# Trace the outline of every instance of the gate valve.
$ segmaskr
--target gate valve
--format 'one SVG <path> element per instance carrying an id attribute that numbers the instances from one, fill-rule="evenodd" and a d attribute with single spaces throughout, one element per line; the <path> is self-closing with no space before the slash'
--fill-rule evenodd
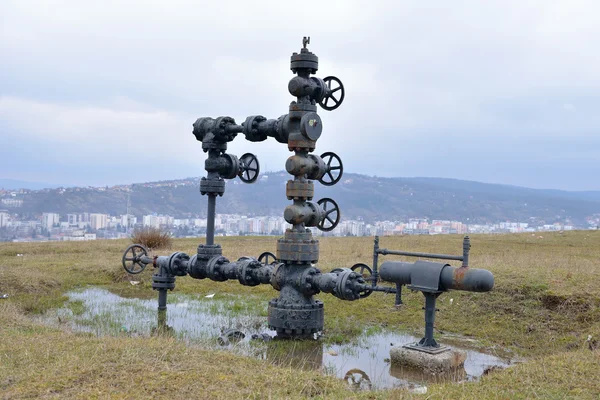
<path id="1" fill-rule="evenodd" d="M 319 156 L 309 154 L 305 157 L 297 155 L 290 156 L 286 162 L 286 171 L 292 175 L 297 176 L 305 175 L 307 179 L 317 180 L 322 184 L 326 186 L 331 186 L 339 182 L 343 174 L 343 165 L 339 156 L 332 152 L 326 152 Z"/>
<path id="2" fill-rule="evenodd" d="M 316 203 L 308 201 L 307 202 L 299 203 L 287 206 L 284 212 L 284 218 L 289 224 L 296 225 L 303 224 L 308 227 L 313 227 L 318 225 L 323 217 L 323 209 Z"/>
<path id="3" fill-rule="evenodd" d="M 339 222 L 340 216 L 339 207 L 335 201 L 329 198 L 323 198 L 316 203 L 308 201 L 300 204 L 294 204 L 287 207 L 284 212 L 284 219 L 289 223 L 293 225 L 303 224 L 308 227 L 316 227 L 321 230 L 327 232 L 333 230 Z"/>
<path id="4" fill-rule="evenodd" d="M 315 77 L 310 77 L 296 76 L 289 81 L 288 88 L 290 94 L 299 98 L 307 97 L 316 102 L 324 109 L 328 111 L 337 109 L 342 103 L 345 97 L 345 90 L 341 80 L 333 76 L 329 76 L 323 79 Z"/>
<path id="5" fill-rule="evenodd" d="M 222 179 L 232 179 L 238 176 L 245 183 L 252 183 L 256 181 L 258 177 L 260 168 L 258 160 L 256 156 L 250 153 L 246 153 L 239 159 L 234 155 L 224 153 L 217 156 L 209 156 L 205 161 L 205 170 L 208 172 L 217 172 Z"/>
<path id="6" fill-rule="evenodd" d="M 205 170 L 208 172 L 217 172 L 221 178 L 228 179 L 232 179 L 236 177 L 240 172 L 240 162 L 237 157 L 237 156 L 226 153 L 224 153 L 215 157 L 209 156 L 205 161 Z"/>

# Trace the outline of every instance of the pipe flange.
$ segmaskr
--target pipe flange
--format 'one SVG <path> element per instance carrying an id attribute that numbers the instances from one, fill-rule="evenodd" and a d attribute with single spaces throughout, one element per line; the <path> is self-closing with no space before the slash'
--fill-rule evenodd
<path id="1" fill-rule="evenodd" d="M 243 260 L 237 260 L 241 265 L 241 269 L 240 273 L 238 277 L 239 282 L 243 285 L 250 286 L 256 286 L 260 284 L 260 282 L 256 280 L 254 275 L 252 272 L 263 265 L 253 258 L 247 258 Z"/>
<path id="2" fill-rule="evenodd" d="M 308 69 L 310 73 L 316 73 L 318 69 L 318 56 L 313 53 L 309 51 L 301 51 L 301 53 L 293 53 L 290 59 L 290 68 L 293 73 L 297 73 L 298 69 Z"/>
<path id="3" fill-rule="evenodd" d="M 175 288 L 175 280 L 176 280 L 175 276 L 170 275 L 166 276 L 160 275 L 155 273 L 152 277 L 152 286 L 153 290 L 167 289 L 171 291 Z"/>
<path id="4" fill-rule="evenodd" d="M 364 283 L 364 279 L 358 274 L 348 268 L 342 268 L 332 271 L 338 272 L 338 276 L 336 280 L 336 286 L 334 290 L 334 295 L 339 298 L 345 300 L 356 300 L 360 298 L 360 292 L 356 290 L 355 283 Z"/>
<path id="5" fill-rule="evenodd" d="M 268 324 L 269 328 L 276 331 L 278 336 L 293 337 L 308 337 L 318 332 L 323 330 L 324 322 L 324 310 L 323 303 L 318 300 L 310 303 L 302 304 L 291 304 L 279 303 L 276 298 L 269 302 L 268 311 Z"/>
<path id="6" fill-rule="evenodd" d="M 228 278 L 222 274 L 221 266 L 230 262 L 226 257 L 221 256 L 217 256 L 210 259 L 207 264 L 207 275 L 210 279 L 215 281 L 222 282 L 228 280 Z"/>
<path id="7" fill-rule="evenodd" d="M 169 273 L 176 276 L 183 276 L 187 275 L 188 267 L 188 261 L 190 260 L 190 256 L 185 253 L 181 252 L 175 252 L 169 257 L 168 264 Z"/>
<path id="8" fill-rule="evenodd" d="M 313 284 L 314 278 L 317 275 L 321 273 L 317 268 L 311 267 L 305 269 L 300 276 L 298 280 L 297 285 L 300 291 L 307 295 L 315 295 L 320 292 L 319 288 Z"/>
<path id="9" fill-rule="evenodd" d="M 286 195 L 289 201 L 294 199 L 301 200 L 312 200 L 314 193 L 314 183 L 310 180 L 305 182 L 293 180 L 288 180 L 286 187 Z"/>
<path id="10" fill-rule="evenodd" d="M 246 139 L 252 142 L 258 142 L 266 140 L 268 136 L 267 136 L 266 132 L 262 132 L 257 128 L 259 128 L 259 124 L 267 120 L 264 116 L 257 115 L 247 117 L 244 123 L 244 128 L 243 132 Z"/>
<path id="11" fill-rule="evenodd" d="M 200 191 L 201 195 L 209 194 L 223 196 L 225 189 L 225 182 L 222 178 L 214 179 L 208 179 L 202 176 L 200 183 Z"/>
<path id="12" fill-rule="evenodd" d="M 204 260 L 208 260 L 216 256 L 221 256 L 222 254 L 222 249 L 220 245 L 216 244 L 212 245 L 200 244 L 197 249 L 198 259 Z"/>
<path id="13" fill-rule="evenodd" d="M 289 108 L 289 115 L 290 119 L 301 119 L 304 114 L 310 112 L 317 112 L 317 105 L 311 102 L 298 101 L 291 101 Z"/>
<path id="14" fill-rule="evenodd" d="M 219 117 L 215 119 L 213 127 L 211 131 L 214 136 L 216 141 L 223 143 L 232 141 L 237 135 L 237 133 L 226 129 L 231 125 L 235 125 L 235 120 L 230 117 L 225 116 L 223 117 Z"/>
<path id="15" fill-rule="evenodd" d="M 289 131 L 288 127 L 289 121 L 289 114 L 284 114 L 278 118 L 275 124 L 275 139 L 280 143 L 287 143 L 288 141 Z"/>
<path id="16" fill-rule="evenodd" d="M 210 140 L 207 140 L 202 142 L 202 148 L 205 153 L 209 151 L 210 150 L 217 150 L 223 152 L 227 151 L 227 143 L 221 143 Z M 209 135 L 212 137 L 212 134 Z"/>
<path id="17" fill-rule="evenodd" d="M 285 283 L 283 275 L 284 275 L 283 270 L 284 263 L 278 263 L 274 265 L 273 270 L 271 277 L 270 283 L 273 288 L 278 291 L 280 291 L 284 284 Z"/>
<path id="18" fill-rule="evenodd" d="M 287 264 L 309 264 L 318 262 L 319 252 L 319 242 L 316 240 L 308 240 L 299 242 L 283 239 L 279 239 L 277 243 L 277 259 Z"/>
<path id="19" fill-rule="evenodd" d="M 296 242 L 302 242 L 313 241 L 313 237 L 312 233 L 310 229 L 306 229 L 301 231 L 290 229 L 286 229 L 284 236 L 284 239 L 289 241 Z"/>

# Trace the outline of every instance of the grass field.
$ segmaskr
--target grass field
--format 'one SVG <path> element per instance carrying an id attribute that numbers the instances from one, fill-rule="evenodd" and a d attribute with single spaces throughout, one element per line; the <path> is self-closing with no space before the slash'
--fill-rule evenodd
<path id="1" fill-rule="evenodd" d="M 472 235 L 471 267 L 490 269 L 496 277 L 495 290 L 489 293 L 454 292 L 440 296 L 436 326 L 437 330 L 471 337 L 490 347 L 502 346 L 528 362 L 486 375 L 478 382 L 430 384 L 426 395 L 415 395 L 403 390 L 354 393 L 341 381 L 314 371 L 304 371 L 272 365 L 267 362 L 220 351 L 212 351 L 164 337 L 99 337 L 41 325 L 33 317 L 64 304 L 68 290 L 89 285 L 101 285 L 118 294 L 134 296 L 154 295 L 151 290 L 151 267 L 140 276 L 141 284 L 133 287 L 119 262 L 127 241 L 34 244 L 0 243 L 0 293 L 9 293 L 9 299 L 0 301 L 0 398 L 368 398 L 430 398 L 435 399 L 480 398 L 587 398 L 600 398 L 600 350 L 591 350 L 587 338 L 600 339 L 600 231 L 507 235 Z M 344 302 L 327 295 L 317 296 L 325 302 L 325 340 L 344 341 L 371 325 L 421 334 L 423 327 L 423 295 L 405 291 L 405 305 L 398 311 L 393 306 L 393 297 L 376 293 L 358 302 Z M 370 265 L 372 260 L 372 238 L 326 238 L 321 240 L 320 270 L 325 271 L 364 262 Z M 381 247 L 403 250 L 460 253 L 462 237 L 455 235 L 382 237 Z M 248 293 L 266 301 L 277 294 L 270 286 L 244 287 L 238 283 L 178 278 L 176 291 L 183 293 Z M 218 238 L 228 259 L 274 250 L 276 237 L 232 237 Z M 174 241 L 173 250 L 194 254 L 198 239 Z M 381 259 L 401 259 L 387 255 Z"/>

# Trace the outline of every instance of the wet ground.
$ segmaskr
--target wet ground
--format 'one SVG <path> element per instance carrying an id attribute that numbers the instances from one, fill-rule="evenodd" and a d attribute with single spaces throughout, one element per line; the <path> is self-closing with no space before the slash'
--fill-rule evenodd
<path id="1" fill-rule="evenodd" d="M 391 347 L 417 342 L 420 338 L 398 332 L 385 331 L 375 328 L 368 328 L 362 335 L 342 344 L 326 344 L 322 340 L 296 341 L 277 340 L 275 333 L 266 327 L 267 303 L 262 301 L 249 301 L 239 296 L 220 294 L 205 297 L 169 294 L 168 311 L 158 313 L 156 299 L 124 298 L 100 288 L 89 288 L 85 290 L 66 293 L 70 300 L 65 307 L 47 315 L 44 319 L 46 323 L 101 335 L 126 335 L 135 336 L 170 335 L 189 343 L 196 343 L 215 348 L 227 348 L 236 353 L 263 359 L 276 364 L 306 369 L 322 369 L 325 373 L 337 376 L 359 389 L 381 389 L 403 386 L 421 390 L 428 382 L 447 379 L 458 381 L 478 379 L 488 369 L 508 367 L 510 362 L 497 356 L 467 348 L 455 347 L 467 351 L 467 358 L 463 369 L 455 371 L 448 376 L 436 377 L 392 365 L 389 361 Z"/>

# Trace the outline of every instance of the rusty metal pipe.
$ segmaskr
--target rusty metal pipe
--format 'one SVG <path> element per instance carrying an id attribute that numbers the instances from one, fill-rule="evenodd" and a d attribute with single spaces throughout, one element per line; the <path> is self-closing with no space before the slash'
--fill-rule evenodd
<path id="1" fill-rule="evenodd" d="M 490 271 L 466 267 L 454 267 L 447 264 L 442 266 L 438 282 L 438 289 L 441 291 L 452 290 L 462 290 L 476 292 L 486 292 L 491 290 L 494 285 L 494 276 Z M 426 261 L 418 261 L 414 263 L 395 261 L 387 261 L 381 264 L 380 271 L 380 276 L 382 280 L 396 283 L 402 285 L 408 285 L 413 284 L 412 279 L 413 273 Z"/>

